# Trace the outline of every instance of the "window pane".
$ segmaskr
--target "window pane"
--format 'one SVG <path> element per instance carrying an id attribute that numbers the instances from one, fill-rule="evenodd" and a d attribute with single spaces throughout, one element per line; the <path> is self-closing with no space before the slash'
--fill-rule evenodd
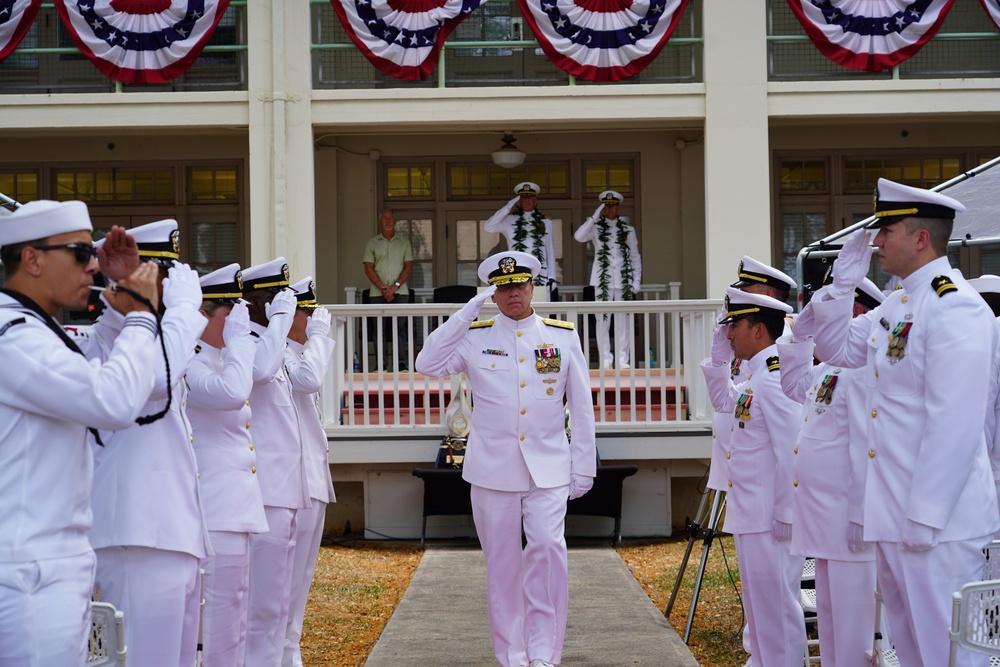
<path id="1" fill-rule="evenodd" d="M 477 252 L 478 243 L 477 232 L 479 225 L 479 220 L 459 220 L 456 225 L 457 229 L 457 259 L 460 261 L 475 261 L 479 259 Z"/>
<path id="2" fill-rule="evenodd" d="M 478 222 L 479 228 L 479 258 L 483 259 L 504 249 L 505 249 L 505 243 L 499 233 L 493 232 L 487 232 L 484 230 L 485 220 Z"/>
<path id="3" fill-rule="evenodd" d="M 431 195 L 431 171 L 429 167 L 420 167 L 410 169 L 410 182 L 411 186 L 410 193 L 413 196 L 427 196 Z"/>
<path id="4" fill-rule="evenodd" d="M 206 170 L 192 170 L 191 175 L 191 198 L 194 200 L 211 200 L 214 195 L 213 172 Z"/>
<path id="5" fill-rule="evenodd" d="M 387 170 L 387 197 L 407 196 L 409 194 L 408 175 L 408 168 L 404 167 L 389 167 Z"/>
<path id="6" fill-rule="evenodd" d="M 461 196 L 471 194 L 471 185 L 469 179 L 469 173 L 466 168 L 453 166 L 450 170 L 450 187 L 452 196 Z"/>
<path id="7" fill-rule="evenodd" d="M 236 170 L 217 170 L 215 173 L 215 198 L 222 200 L 235 200 L 237 195 L 236 180 Z"/>
<path id="8" fill-rule="evenodd" d="M 405 219 L 397 221 L 397 232 L 409 239 L 412 248 L 414 260 L 427 260 L 432 258 L 432 221 L 429 219 Z"/>
<path id="9" fill-rule="evenodd" d="M 410 281 L 410 287 L 415 288 L 428 288 L 433 286 L 432 271 L 432 266 L 430 262 L 414 262 L 412 274 Z"/>

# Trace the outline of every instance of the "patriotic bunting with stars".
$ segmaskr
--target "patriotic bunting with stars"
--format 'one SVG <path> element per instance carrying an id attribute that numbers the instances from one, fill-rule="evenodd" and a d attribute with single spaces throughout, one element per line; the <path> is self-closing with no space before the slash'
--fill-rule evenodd
<path id="1" fill-rule="evenodd" d="M 55 0 L 56 9 L 77 47 L 103 74 L 116 81 L 132 84 L 160 84 L 168 82 L 183 74 L 191 67 L 214 32 L 229 4 L 229 0 Z"/>
<path id="2" fill-rule="evenodd" d="M 790 6 L 812 41 L 826 58 L 847 68 L 874 72 L 893 67 L 913 56 L 936 34 L 955 0 L 787 0 Z"/>
<path id="3" fill-rule="evenodd" d="M 467 15 L 480 6 L 486 0 L 330 0 L 345 31 L 359 49 L 378 70 L 387 75 L 406 80 L 426 80 L 437 64 L 437 56 L 447 37 Z"/>
<path id="4" fill-rule="evenodd" d="M 981 0 L 982 5 L 986 10 L 994 24 L 1000 29 L 1000 0 Z"/>
<path id="5" fill-rule="evenodd" d="M 0 0 L 0 63 L 15 50 L 31 27 L 40 8 L 42 0 Z"/>
<path id="6" fill-rule="evenodd" d="M 537 41 L 550 61 L 563 71 L 584 80 L 596 82 L 618 81 L 635 76 L 653 61 L 668 41 L 688 4 L 688 0 L 518 0 L 518 4 Z"/>

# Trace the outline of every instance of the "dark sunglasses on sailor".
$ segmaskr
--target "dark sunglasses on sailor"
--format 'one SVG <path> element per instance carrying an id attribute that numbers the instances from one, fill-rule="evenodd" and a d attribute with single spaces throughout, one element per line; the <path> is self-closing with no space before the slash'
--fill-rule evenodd
<path id="1" fill-rule="evenodd" d="M 98 250 L 93 244 L 69 243 L 70 244 L 47 245 L 41 245 L 31 246 L 37 250 L 44 251 L 62 249 L 66 249 L 72 251 L 77 262 L 84 265 L 88 264 L 92 258 L 98 258 Z"/>

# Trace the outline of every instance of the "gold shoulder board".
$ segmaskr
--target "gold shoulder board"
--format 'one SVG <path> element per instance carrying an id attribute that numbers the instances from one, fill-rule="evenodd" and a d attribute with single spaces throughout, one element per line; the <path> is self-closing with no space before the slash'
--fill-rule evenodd
<path id="1" fill-rule="evenodd" d="M 571 330 L 575 330 L 575 323 L 570 322 L 566 321 L 547 318 L 542 318 L 544 323 L 549 326 L 551 326 Z"/>
<path id="2" fill-rule="evenodd" d="M 771 356 L 766 359 L 766 364 L 769 372 L 779 371 L 780 367 L 779 356 Z"/>
<path id="3" fill-rule="evenodd" d="M 957 291 L 957 287 L 947 276 L 937 276 L 932 281 L 932 286 L 939 297 L 941 297 L 948 293 Z"/>
<path id="4" fill-rule="evenodd" d="M 472 329 L 485 328 L 493 326 L 495 320 L 491 319 L 490 320 L 480 321 L 475 321 L 471 323 L 469 328 Z"/>

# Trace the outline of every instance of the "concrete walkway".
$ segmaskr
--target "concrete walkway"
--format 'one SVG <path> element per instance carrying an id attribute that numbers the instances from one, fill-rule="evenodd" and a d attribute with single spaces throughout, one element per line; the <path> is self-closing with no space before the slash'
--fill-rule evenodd
<path id="1" fill-rule="evenodd" d="M 364 667 L 497 667 L 490 641 L 486 599 L 485 565 L 478 546 L 447 546 L 429 545 L 409 587 L 366 662 Z M 615 551 L 608 546 L 571 546 L 569 552 L 570 608 L 562 666 L 567 667 L 622 667 L 640 665 L 663 667 L 697 667 L 698 663 L 678 635 L 641 588 Z"/>

